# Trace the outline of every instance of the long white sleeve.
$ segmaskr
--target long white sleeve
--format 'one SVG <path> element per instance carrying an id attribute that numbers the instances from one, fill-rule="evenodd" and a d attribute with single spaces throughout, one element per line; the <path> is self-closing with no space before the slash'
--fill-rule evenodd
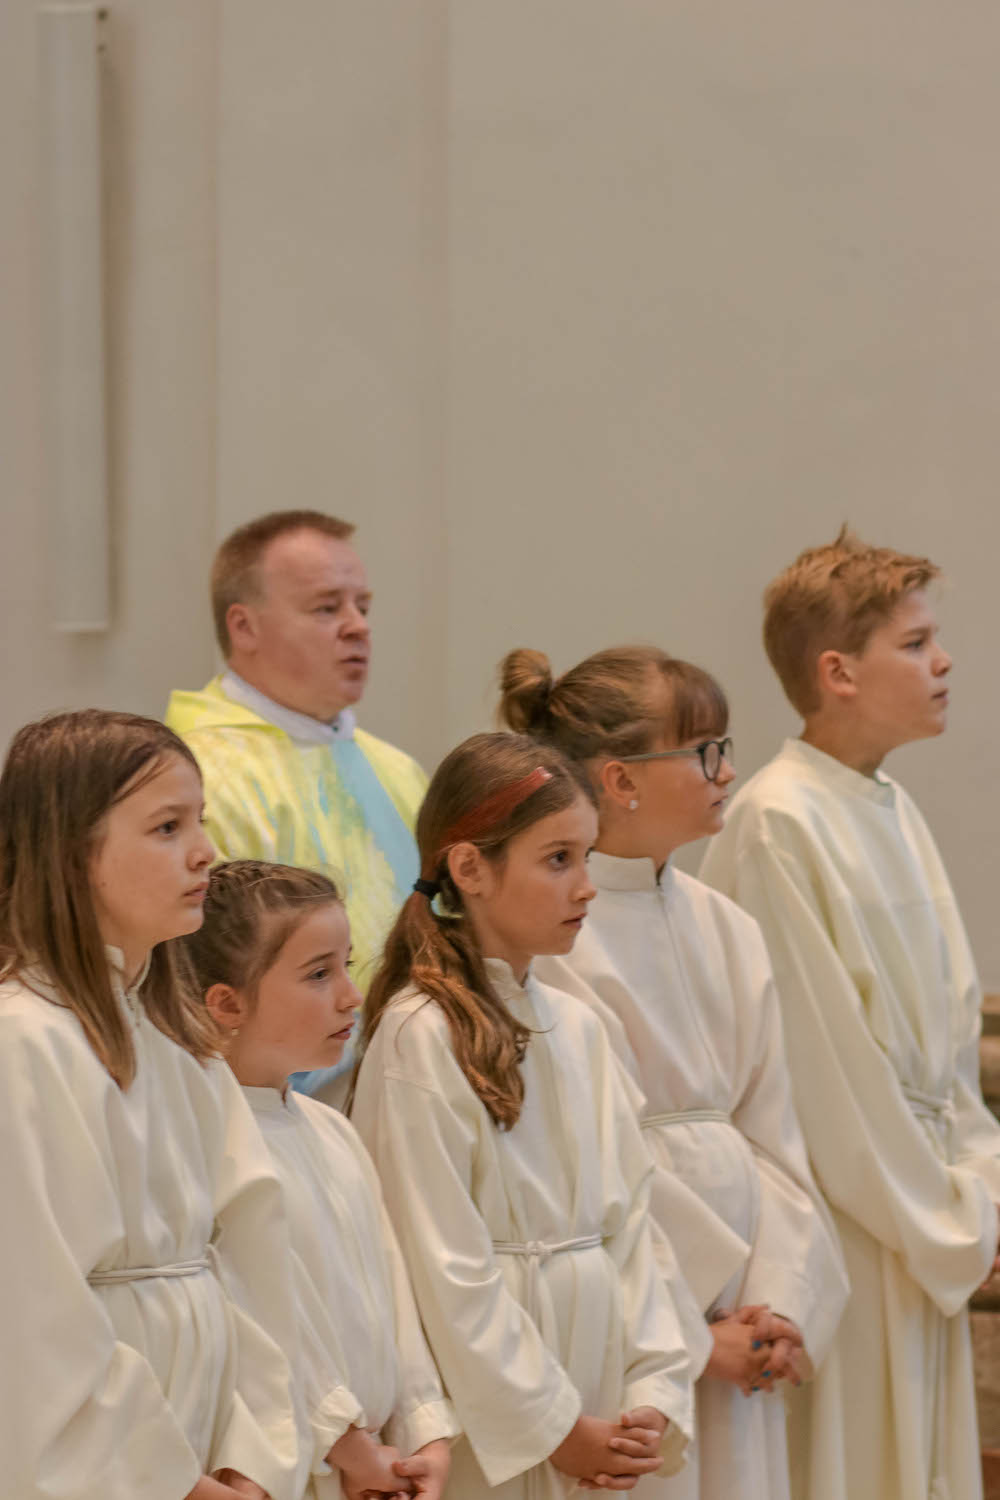
<path id="1" fill-rule="evenodd" d="M 369 1058 L 363 1062 L 353 1118 L 376 1164 L 388 1206 L 410 1274 L 422 1321 L 461 1426 L 490 1484 L 498 1484 L 544 1461 L 569 1432 L 580 1413 L 580 1396 L 526 1311 L 508 1291 L 494 1253 L 492 1239 L 472 1196 L 473 1162 L 481 1110 L 445 1043 L 419 1013 L 394 1031 L 393 1064 L 375 1078 Z"/>
<path id="2" fill-rule="evenodd" d="M 0 1190 L 5 1211 L 0 1288 L 6 1357 L 0 1364 L 0 1443 L 5 1491 L 19 1500 L 127 1500 L 155 1489 L 168 1500 L 182 1500 L 203 1471 L 147 1359 L 117 1337 L 107 1312 L 87 1280 L 100 1244 L 101 1228 L 94 1218 L 108 1189 L 106 1161 L 86 1107 L 86 1070 L 72 1041 L 47 1026 L 35 1037 L 0 1005 Z"/>
<path id="3" fill-rule="evenodd" d="M 228 1410 L 222 1413 L 212 1455 L 212 1469 L 231 1468 L 260 1484 L 274 1500 L 297 1500 L 297 1465 L 307 1466 L 306 1454 L 299 1452 L 301 1438 L 308 1444 L 308 1418 L 301 1404 L 294 1372 L 300 1357 L 288 1236 L 282 1193 L 252 1115 L 229 1068 L 220 1061 L 205 1065 L 215 1074 L 220 1089 L 222 1129 L 217 1149 L 214 1249 L 222 1281 L 229 1295 L 234 1379 Z"/>
<path id="4" fill-rule="evenodd" d="M 912 1276 L 945 1315 L 955 1314 L 988 1273 L 997 1241 L 996 1211 L 977 1171 L 942 1159 L 904 1096 L 900 1078 L 883 1050 L 864 1011 L 866 955 L 862 941 L 855 944 L 860 967 L 851 973 L 844 960 L 851 910 L 838 906 L 838 947 L 830 938 L 831 914 L 820 907 L 814 883 L 792 853 L 771 840 L 759 839 L 741 851 L 727 883 L 735 899 L 757 918 L 765 934 L 782 995 L 786 1037 L 799 1112 L 817 1177 L 831 1203 L 858 1223 L 879 1242 L 902 1256 Z"/>
<path id="5" fill-rule="evenodd" d="M 756 1008 L 758 1022 L 752 1066 L 740 1099 L 732 1113 L 733 1124 L 750 1144 L 760 1185 L 759 1216 L 741 1296 L 747 1304 L 765 1303 L 800 1327 L 812 1363 L 819 1364 L 829 1349 L 847 1297 L 848 1287 L 836 1231 L 814 1183 L 794 1106 L 777 993 L 761 935 L 755 928 L 747 942 L 747 970 L 760 975 Z"/>

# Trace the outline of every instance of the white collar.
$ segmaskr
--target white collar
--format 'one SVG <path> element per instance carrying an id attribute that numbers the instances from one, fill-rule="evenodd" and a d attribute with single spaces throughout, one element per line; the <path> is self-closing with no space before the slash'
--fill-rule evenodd
<path id="1" fill-rule="evenodd" d="M 222 674 L 220 685 L 224 694 L 283 731 L 296 743 L 302 745 L 330 744 L 336 741 L 353 739 L 356 725 L 355 716 L 350 708 L 346 708 L 331 722 L 323 722 L 277 703 L 249 684 L 230 668 Z"/>

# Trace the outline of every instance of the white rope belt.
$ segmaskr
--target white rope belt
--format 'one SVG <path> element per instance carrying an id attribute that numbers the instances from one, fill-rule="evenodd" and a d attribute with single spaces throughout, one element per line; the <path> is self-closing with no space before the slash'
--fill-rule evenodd
<path id="1" fill-rule="evenodd" d="M 724 1111 L 707 1108 L 696 1108 L 684 1111 L 656 1114 L 644 1118 L 639 1122 L 643 1129 L 679 1123 L 712 1122 L 731 1124 L 731 1116 Z"/>
<path id="2" fill-rule="evenodd" d="M 209 1258 L 205 1256 L 197 1259 L 150 1267 L 142 1266 L 91 1272 L 87 1277 L 88 1283 L 92 1286 L 108 1285 L 160 1278 L 177 1278 L 197 1275 L 210 1268 Z"/>
<path id="3" fill-rule="evenodd" d="M 494 1254 L 516 1257 L 526 1260 L 528 1273 L 527 1300 L 527 1310 L 537 1325 L 540 1314 L 539 1268 L 554 1255 L 601 1247 L 604 1241 L 600 1233 L 568 1239 L 560 1242 L 543 1242 L 539 1241 L 519 1242 L 493 1241 Z"/>
<path id="4" fill-rule="evenodd" d="M 539 1268 L 554 1255 L 602 1247 L 604 1241 L 600 1233 L 554 1242 L 531 1241 L 525 1242 L 493 1241 L 493 1249 L 495 1254 L 520 1258 L 527 1261 L 528 1277 L 526 1309 L 537 1327 L 540 1314 Z M 527 1500 L 537 1500 L 544 1490 L 541 1465 L 528 1471 L 526 1489 Z"/>
<path id="5" fill-rule="evenodd" d="M 953 1123 L 955 1116 L 954 1104 L 950 1098 L 933 1095 L 906 1085 L 902 1085 L 902 1091 L 913 1114 L 918 1117 L 947 1125 Z"/>
<path id="6" fill-rule="evenodd" d="M 603 1244 L 603 1237 L 600 1233 L 568 1239 L 560 1242 L 544 1242 L 540 1241 L 518 1242 L 493 1241 L 494 1253 L 523 1257 L 543 1263 L 553 1255 L 567 1252 L 599 1247 Z"/>

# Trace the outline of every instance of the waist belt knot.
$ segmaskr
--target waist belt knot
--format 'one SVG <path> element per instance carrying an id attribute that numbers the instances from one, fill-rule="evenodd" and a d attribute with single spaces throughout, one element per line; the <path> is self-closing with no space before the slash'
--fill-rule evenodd
<path id="1" fill-rule="evenodd" d="M 143 1266 L 125 1267 L 100 1271 L 92 1271 L 86 1279 L 91 1286 L 100 1286 L 163 1278 L 167 1279 L 187 1277 L 197 1275 L 210 1268 L 210 1258 L 206 1255 L 199 1258 L 156 1266 Z"/>
<path id="2" fill-rule="evenodd" d="M 539 1268 L 555 1255 L 601 1247 L 603 1243 L 603 1236 L 598 1233 L 555 1242 L 532 1241 L 522 1242 L 493 1241 L 494 1254 L 518 1257 L 527 1261 L 528 1282 L 526 1307 L 530 1315 L 537 1325 L 540 1313 Z"/>

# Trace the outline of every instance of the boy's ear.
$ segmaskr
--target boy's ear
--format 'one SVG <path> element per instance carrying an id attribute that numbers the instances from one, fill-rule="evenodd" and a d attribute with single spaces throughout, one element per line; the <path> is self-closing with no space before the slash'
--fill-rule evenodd
<path id="1" fill-rule="evenodd" d="M 249 1008 L 243 995 L 232 987 L 222 983 L 216 983 L 209 987 L 204 996 L 205 1006 L 223 1031 L 230 1031 L 241 1026 L 248 1016 Z"/>
<path id="2" fill-rule="evenodd" d="M 638 789 L 630 768 L 620 761 L 610 760 L 602 765 L 599 772 L 600 791 L 614 806 L 627 809 L 635 799 Z"/>
<path id="3" fill-rule="evenodd" d="M 853 669 L 854 659 L 849 654 L 830 649 L 821 653 L 817 660 L 817 675 L 820 692 L 824 696 L 830 695 L 841 700 L 853 698 L 857 691 L 857 684 Z"/>
<path id="4" fill-rule="evenodd" d="M 447 860 L 448 871 L 457 889 L 465 895 L 483 895 L 488 871 L 488 864 L 479 848 L 471 842 L 463 842 L 455 845 L 448 851 Z"/>

